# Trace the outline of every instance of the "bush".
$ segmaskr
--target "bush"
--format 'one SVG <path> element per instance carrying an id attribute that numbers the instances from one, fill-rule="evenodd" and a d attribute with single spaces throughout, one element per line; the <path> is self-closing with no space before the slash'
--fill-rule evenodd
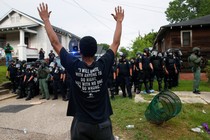
<path id="1" fill-rule="evenodd" d="M 208 83 L 210 83 L 210 61 L 209 59 L 205 68 L 206 74 L 208 78 Z"/>

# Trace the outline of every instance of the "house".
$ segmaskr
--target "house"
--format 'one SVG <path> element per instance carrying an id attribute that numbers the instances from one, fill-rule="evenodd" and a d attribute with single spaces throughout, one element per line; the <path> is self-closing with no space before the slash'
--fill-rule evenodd
<path id="1" fill-rule="evenodd" d="M 184 69 L 188 69 L 189 68 L 189 64 L 187 63 L 187 59 L 191 52 L 193 47 L 200 47 L 201 49 L 201 55 L 207 60 L 209 60 L 210 58 L 210 15 L 209 15 L 190 20 L 177 23 L 173 24 L 171 24 L 160 27 L 156 38 L 154 44 L 153 49 L 155 49 L 161 52 L 165 52 L 166 50 L 170 48 L 175 49 L 179 49 L 181 50 L 183 54 L 182 59 L 183 57 L 183 63 Z"/>
<path id="2" fill-rule="evenodd" d="M 13 57 L 20 59 L 18 60 L 23 60 L 32 61 L 38 59 L 39 55 L 39 51 L 42 47 L 45 52 L 45 58 L 48 58 L 48 55 L 52 47 L 46 33 L 43 22 L 40 20 L 26 14 L 15 9 L 11 9 L 7 14 L 0 19 L 0 46 L 1 50 L 8 42 L 14 48 Z M 71 39 L 81 40 L 79 39 L 81 38 L 67 31 L 57 27 L 53 26 L 53 28 L 57 35 L 62 45 L 68 50 L 69 50 L 69 43 Z"/>

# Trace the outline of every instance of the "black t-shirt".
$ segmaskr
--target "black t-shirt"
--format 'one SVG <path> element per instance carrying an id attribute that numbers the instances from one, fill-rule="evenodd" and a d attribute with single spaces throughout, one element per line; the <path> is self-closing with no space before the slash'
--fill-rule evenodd
<path id="1" fill-rule="evenodd" d="M 85 63 L 74 56 L 70 54 L 63 48 L 62 48 L 60 52 L 61 63 L 70 75 L 72 79 L 73 82 L 72 87 L 72 95 L 70 95 L 72 100 L 69 103 L 68 109 L 67 111 L 67 115 L 74 116 L 80 121 L 93 124 L 102 122 L 108 119 L 111 114 L 113 114 L 110 101 L 108 92 L 107 83 L 108 77 L 110 73 L 112 65 L 114 61 L 114 54 L 112 50 L 108 50 L 103 56 L 96 61 L 95 61 L 90 65 L 89 66 Z"/>

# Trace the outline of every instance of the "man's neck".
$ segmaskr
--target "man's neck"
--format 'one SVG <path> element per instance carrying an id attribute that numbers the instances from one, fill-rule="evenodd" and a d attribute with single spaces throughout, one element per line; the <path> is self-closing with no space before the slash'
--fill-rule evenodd
<path id="1" fill-rule="evenodd" d="M 94 57 L 82 57 L 82 59 L 88 66 L 91 65 L 94 61 Z"/>

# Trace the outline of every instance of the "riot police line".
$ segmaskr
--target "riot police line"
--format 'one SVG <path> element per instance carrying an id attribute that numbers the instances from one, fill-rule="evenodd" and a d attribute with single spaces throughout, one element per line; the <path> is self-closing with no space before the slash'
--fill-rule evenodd
<path id="1" fill-rule="evenodd" d="M 156 50 L 150 50 L 149 48 L 145 48 L 142 52 L 137 52 L 135 58 L 127 59 L 126 54 L 120 52 L 119 55 L 120 56 L 113 65 L 109 79 L 108 85 L 110 89 L 111 99 L 114 99 L 114 95 L 118 95 L 121 88 L 123 98 L 126 97 L 132 98 L 132 93 L 138 94 L 142 93 L 147 94 L 154 92 L 153 84 L 156 80 L 158 84 L 158 91 L 168 90 L 179 85 L 179 74 L 181 70 L 182 60 L 182 52 L 178 49 L 169 49 L 165 52 L 159 52 Z"/>
<path id="2" fill-rule="evenodd" d="M 69 100 L 70 84 L 69 85 L 70 78 L 66 72 L 58 62 L 55 58 L 54 61 L 49 64 L 44 60 L 37 60 L 32 62 L 20 61 L 16 60 L 11 60 L 7 69 L 7 75 L 6 73 L 7 78 L 11 81 L 12 87 L 12 93 L 14 93 L 18 95 L 17 99 L 25 98 L 25 100 L 30 100 L 34 97 L 38 95 L 42 95 L 40 99 L 45 99 L 49 100 L 51 95 L 53 100 L 59 99 L 58 98 L 60 93 L 61 95 L 63 100 L 65 101 Z"/>
<path id="3" fill-rule="evenodd" d="M 137 52 L 135 58 L 128 60 L 125 54 L 121 52 L 119 54 L 120 57 L 116 60 L 112 67 L 110 74 L 108 78 L 108 86 L 110 91 L 110 95 L 111 99 L 114 99 L 114 96 L 119 94 L 119 90 L 123 91 L 122 92 L 122 96 L 132 98 L 133 93 L 138 94 L 142 93 L 147 94 L 154 92 L 153 84 L 156 80 L 158 84 L 158 91 L 166 90 L 178 86 L 179 80 L 179 74 L 181 70 L 182 61 L 181 58 L 182 54 L 180 50 L 176 49 L 175 50 L 169 49 L 165 52 L 159 52 L 156 50 L 150 50 L 149 48 L 145 48 L 142 52 Z M 31 100 L 34 96 L 41 95 L 41 99 L 45 99 L 49 100 L 51 95 L 53 100 L 58 99 L 58 95 L 61 94 L 63 100 L 65 101 L 69 100 L 71 89 L 71 78 L 59 62 L 59 58 L 55 58 L 54 61 L 49 64 L 44 60 L 38 60 L 31 62 L 21 61 L 17 61 L 11 60 L 7 70 L 10 74 L 9 78 L 12 84 L 13 89 L 12 89 L 14 93 L 18 94 L 17 99 L 25 98 L 25 100 Z M 43 86 L 43 83 L 47 83 L 47 85 Z M 45 92 L 49 92 L 48 94 Z"/>

